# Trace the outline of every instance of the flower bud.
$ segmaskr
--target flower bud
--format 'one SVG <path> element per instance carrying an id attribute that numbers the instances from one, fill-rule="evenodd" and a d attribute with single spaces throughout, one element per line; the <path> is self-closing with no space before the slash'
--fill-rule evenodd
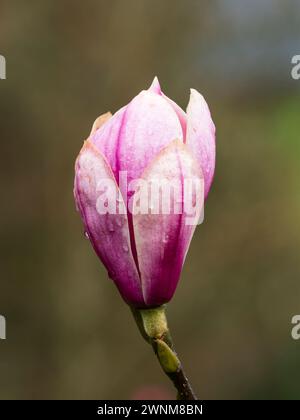
<path id="1" fill-rule="evenodd" d="M 136 96 L 131 102 L 113 115 L 107 113 L 97 119 L 76 161 L 74 190 L 75 200 L 83 221 L 85 230 L 98 256 L 105 266 L 111 279 L 115 282 L 122 296 L 127 303 L 138 308 L 156 307 L 165 303 L 171 299 L 175 291 L 190 242 L 212 182 L 215 164 L 215 128 L 207 105 L 204 99 L 196 90 L 192 89 L 187 114 L 175 103 L 162 93 L 156 77 L 150 88 Z"/>

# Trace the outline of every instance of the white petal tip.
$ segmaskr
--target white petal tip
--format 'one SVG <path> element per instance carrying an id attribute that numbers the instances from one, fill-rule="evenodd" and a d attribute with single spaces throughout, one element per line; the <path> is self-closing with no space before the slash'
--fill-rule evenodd
<path id="1" fill-rule="evenodd" d="M 204 100 L 204 98 L 196 89 L 192 88 L 190 90 L 190 98 L 193 99 L 200 98 L 198 99 Z"/>
<path id="2" fill-rule="evenodd" d="M 151 91 L 158 94 L 161 94 L 161 89 L 159 81 L 156 75 L 149 89 Z"/>
<path id="3" fill-rule="evenodd" d="M 205 112 L 209 114 L 210 116 L 210 112 L 206 101 L 203 95 L 193 88 L 191 88 L 190 91 L 190 99 L 188 104 L 187 111 L 191 110 L 192 105 L 193 107 L 197 106 L 199 110 L 202 110 L 202 112 Z"/>

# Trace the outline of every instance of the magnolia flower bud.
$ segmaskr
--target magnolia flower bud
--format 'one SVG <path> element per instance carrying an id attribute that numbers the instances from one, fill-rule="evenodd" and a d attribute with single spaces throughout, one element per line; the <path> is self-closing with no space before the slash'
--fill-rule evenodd
<path id="1" fill-rule="evenodd" d="M 108 271 L 109 276 L 115 283 L 125 301 L 132 306 L 139 308 L 155 307 L 164 304 L 172 298 L 177 285 L 188 248 L 204 202 L 212 182 L 215 164 L 215 128 L 207 105 L 204 99 L 196 90 L 192 89 L 189 104 L 186 113 L 175 103 L 162 93 L 156 77 L 148 91 L 143 91 L 128 104 L 113 115 L 109 113 L 98 118 L 76 161 L 74 194 L 76 203 L 82 218 L 85 230 L 96 252 Z M 197 207 L 197 220 L 194 224 L 190 222 L 190 212 L 184 207 L 189 196 L 192 210 Z M 197 189 L 185 182 L 187 180 L 199 181 Z"/>

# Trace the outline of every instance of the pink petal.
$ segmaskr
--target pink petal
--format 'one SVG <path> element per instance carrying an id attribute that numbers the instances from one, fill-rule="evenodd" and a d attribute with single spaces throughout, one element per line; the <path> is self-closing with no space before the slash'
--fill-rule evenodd
<path id="1" fill-rule="evenodd" d="M 157 154 L 172 141 L 176 139 L 183 141 L 183 135 L 181 126 L 175 113 L 170 105 L 160 96 L 149 91 L 143 91 L 136 97 L 132 101 L 127 108 L 120 140 L 118 153 L 119 165 L 120 170 L 128 170 L 128 181 L 139 178 L 143 171 Z"/>
<path id="2" fill-rule="evenodd" d="M 205 197 L 207 197 L 213 179 L 215 167 L 215 127 L 207 104 L 202 95 L 195 90 L 191 88 L 191 94 L 189 103 L 187 109 L 187 126 L 186 143 L 197 160 L 203 172 L 205 184 Z"/>
<path id="3" fill-rule="evenodd" d="M 111 118 L 107 120 L 105 124 L 95 131 L 92 130 L 91 137 L 90 136 L 91 141 L 97 148 L 105 157 L 109 163 L 112 170 L 117 180 L 118 180 L 118 156 L 117 152 L 119 145 L 120 140 L 121 132 L 126 111 L 126 106 L 115 113 Z"/>
<path id="4" fill-rule="evenodd" d="M 138 306 L 144 306 L 141 288 L 140 280 L 131 250 L 127 214 L 100 214 L 97 210 L 97 201 L 100 195 L 99 186 L 99 182 L 106 180 L 110 180 L 115 187 L 117 192 L 120 193 L 109 165 L 104 157 L 88 139 L 85 143 L 76 161 L 75 174 L 75 184 L 74 189 L 75 199 L 85 226 L 86 231 L 93 246 L 96 252 L 108 271 L 110 277 L 116 284 L 125 301 Z"/>
<path id="5" fill-rule="evenodd" d="M 159 95 L 150 91 L 143 91 L 131 101 L 129 105 L 123 108 L 119 111 L 102 126 L 92 137 L 92 141 L 108 160 L 118 182 L 119 171 L 127 171 L 128 183 L 132 180 L 138 178 L 149 163 L 161 150 L 173 140 L 177 138 L 183 140 L 183 136 L 182 129 L 176 114 L 168 103 Z"/>
<path id="6" fill-rule="evenodd" d="M 178 104 L 164 94 L 161 89 L 159 81 L 157 77 L 155 77 L 149 89 L 149 91 L 153 91 L 152 92 L 162 96 L 171 106 L 177 115 L 178 118 L 182 127 L 183 134 L 183 138 L 185 139 L 186 133 L 186 114 Z"/>
<path id="7" fill-rule="evenodd" d="M 149 203 L 148 214 L 133 214 L 133 222 L 137 254 L 144 298 L 146 305 L 153 306 L 162 304 L 170 300 L 176 288 L 191 239 L 196 225 L 187 225 L 187 213 L 175 214 L 172 210 L 171 214 L 151 214 L 151 203 Z M 197 163 L 192 156 L 185 145 L 180 140 L 175 140 L 162 151 L 151 163 L 142 176 L 144 180 L 150 183 L 156 180 L 166 179 L 179 184 L 179 196 L 182 197 L 184 193 L 184 179 L 194 179 L 203 180 L 202 175 Z M 202 198 L 199 202 L 201 208 L 203 202 L 203 181 L 202 183 Z M 172 198 L 172 205 L 174 205 L 174 198 L 171 194 Z"/>

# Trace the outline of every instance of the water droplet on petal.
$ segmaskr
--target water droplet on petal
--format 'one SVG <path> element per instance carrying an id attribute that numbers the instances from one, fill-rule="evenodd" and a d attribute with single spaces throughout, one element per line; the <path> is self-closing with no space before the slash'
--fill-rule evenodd
<path id="1" fill-rule="evenodd" d="M 128 246 L 126 245 L 128 244 L 123 244 L 123 250 L 126 252 L 130 251 L 129 250 Z"/>
<path id="2" fill-rule="evenodd" d="M 109 221 L 108 224 L 108 228 L 109 232 L 114 232 L 115 229 L 114 228 L 113 222 L 111 221 Z"/>
<path id="3" fill-rule="evenodd" d="M 122 219 L 121 218 L 117 218 L 116 221 L 117 225 L 120 227 L 121 227 L 123 223 L 122 224 Z"/>
<path id="4" fill-rule="evenodd" d="M 89 240 L 90 239 L 89 235 L 87 231 L 84 231 L 84 237 Z"/>
<path id="5" fill-rule="evenodd" d="M 163 239 L 163 243 L 167 243 L 169 239 L 169 235 L 167 234 L 166 234 Z"/>

